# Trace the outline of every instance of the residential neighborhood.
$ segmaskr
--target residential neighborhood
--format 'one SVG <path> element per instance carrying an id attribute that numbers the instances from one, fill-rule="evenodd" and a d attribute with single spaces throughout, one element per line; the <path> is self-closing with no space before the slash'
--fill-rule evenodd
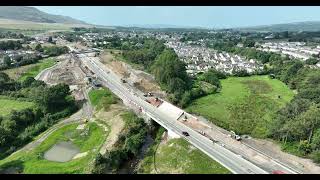
<path id="1" fill-rule="evenodd" d="M 188 45 L 184 43 L 176 41 L 170 41 L 166 43 L 167 47 L 173 48 L 179 57 L 183 61 L 187 64 L 187 72 L 192 75 L 194 75 L 200 72 L 204 72 L 212 68 L 214 68 L 219 71 L 226 73 L 231 74 L 236 71 L 243 70 L 247 71 L 248 73 L 252 73 L 260 69 L 263 69 L 263 66 L 258 63 L 253 59 L 249 60 L 243 57 L 229 53 L 224 52 L 220 52 L 201 46 L 196 46 Z"/>
<path id="2" fill-rule="evenodd" d="M 289 55 L 289 57 L 296 58 L 300 59 L 304 61 L 312 57 L 319 57 L 320 53 L 320 46 L 316 46 L 315 48 L 312 48 L 308 46 L 306 46 L 306 43 L 302 42 L 266 42 L 268 43 L 261 44 L 261 47 L 256 49 L 269 52 L 273 52 L 280 53 L 285 55 Z"/>

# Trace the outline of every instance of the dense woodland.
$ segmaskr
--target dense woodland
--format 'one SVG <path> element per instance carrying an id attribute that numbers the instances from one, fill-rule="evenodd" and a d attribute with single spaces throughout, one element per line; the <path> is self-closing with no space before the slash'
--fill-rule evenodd
<path id="1" fill-rule="evenodd" d="M 21 101 L 27 101 L 32 102 L 35 104 L 33 108 L 29 108 L 18 111 L 12 111 L 8 116 L 0 116 L 0 153 L 2 158 L 15 151 L 20 147 L 24 145 L 37 135 L 53 125 L 60 119 L 74 113 L 77 109 L 75 102 L 71 95 L 69 85 L 61 84 L 49 87 L 42 81 L 38 81 L 33 78 L 28 78 L 22 82 L 15 81 L 9 78 L 7 74 L 0 72 L 0 95 L 9 99 Z"/>
<path id="2" fill-rule="evenodd" d="M 278 112 L 278 115 L 270 126 L 270 136 L 285 143 L 295 143 L 300 154 L 304 156 L 311 156 L 315 161 L 320 162 L 320 141 L 319 137 L 320 129 L 320 70 L 311 68 L 299 61 L 292 61 L 286 62 L 280 61 L 276 61 L 271 64 L 273 68 L 269 71 L 274 74 L 276 78 L 284 82 L 292 89 L 297 90 L 297 94 L 291 102 Z"/>

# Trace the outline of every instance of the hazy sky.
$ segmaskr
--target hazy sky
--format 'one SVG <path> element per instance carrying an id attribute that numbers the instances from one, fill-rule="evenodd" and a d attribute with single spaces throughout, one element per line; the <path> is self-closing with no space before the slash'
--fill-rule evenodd
<path id="1" fill-rule="evenodd" d="M 224 28 L 246 26 L 262 25 L 282 23 L 304 21 L 320 21 L 320 7 L 311 7 L 305 6 L 301 7 L 269 6 L 260 7 L 250 6 L 233 6 L 206 7 L 198 6 L 194 7 L 190 6 L 168 6 L 109 6 L 111 7 L 103 6 L 63 6 L 37 6 L 38 9 L 49 13 L 69 16 L 92 24 L 107 25 L 148 25 L 160 24 L 184 26 L 197 26 L 213 28 Z"/>

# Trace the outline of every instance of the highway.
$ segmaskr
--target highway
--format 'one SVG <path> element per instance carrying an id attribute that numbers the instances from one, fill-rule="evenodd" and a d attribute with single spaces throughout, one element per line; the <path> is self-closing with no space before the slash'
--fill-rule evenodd
<path id="1" fill-rule="evenodd" d="M 103 85 L 107 87 L 115 94 L 124 101 L 136 106 L 137 108 L 141 108 L 143 112 L 162 126 L 167 129 L 170 130 L 184 138 L 193 145 L 202 151 L 210 157 L 224 166 L 228 169 L 235 174 L 267 174 L 269 173 L 238 155 L 232 152 L 218 144 L 213 143 L 212 141 L 195 131 L 174 119 L 170 118 L 169 116 L 164 113 L 158 111 L 156 107 L 153 106 L 148 103 L 140 96 L 141 92 L 134 91 L 134 90 L 122 83 L 120 78 L 111 71 L 106 69 L 106 68 L 99 60 L 89 57 L 84 54 L 80 54 L 79 56 L 83 62 L 91 70 L 103 81 Z M 186 137 L 181 133 L 184 131 L 188 132 L 190 136 Z"/>

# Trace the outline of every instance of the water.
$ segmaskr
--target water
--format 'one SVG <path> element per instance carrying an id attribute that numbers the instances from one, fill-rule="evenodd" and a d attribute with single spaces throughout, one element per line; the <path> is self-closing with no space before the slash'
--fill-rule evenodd
<path id="1" fill-rule="evenodd" d="M 47 151 L 45 152 L 44 157 L 46 159 L 50 161 L 63 162 L 67 162 L 71 160 L 72 160 L 73 157 L 80 152 L 79 148 L 69 141 L 68 142 L 64 141 L 63 141 L 56 144 L 51 148 Z"/>

